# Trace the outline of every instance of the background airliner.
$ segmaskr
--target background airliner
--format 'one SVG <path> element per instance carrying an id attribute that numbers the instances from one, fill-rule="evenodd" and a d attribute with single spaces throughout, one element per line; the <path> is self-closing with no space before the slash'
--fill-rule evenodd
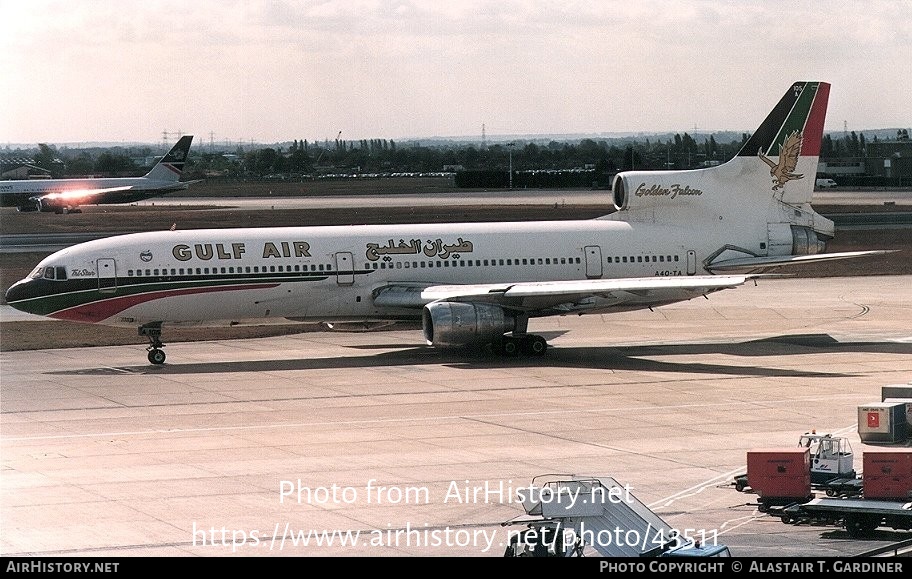
<path id="1" fill-rule="evenodd" d="M 169 152 L 143 177 L 119 178 L 67 179 L 13 180 L 0 181 L 0 205 L 7 207 L 15 206 L 21 211 L 40 211 L 62 213 L 79 211 L 78 206 L 85 204 L 99 204 L 128 203 L 183 189 L 197 181 L 185 182 L 180 181 L 193 136 L 182 136 Z"/>
<path id="2" fill-rule="evenodd" d="M 795 263 L 872 255 L 880 251 L 825 254 L 826 242 L 834 236 L 834 223 L 816 213 L 810 206 L 830 86 L 821 82 L 795 82 L 735 158 L 720 166 L 700 170 L 618 173 L 613 183 L 614 213 L 595 219 L 575 221 L 218 229 L 136 233 L 70 246 L 44 259 L 27 278 L 8 288 L 6 302 L 18 309 L 63 320 L 136 328 L 149 339 L 148 358 L 153 365 L 165 362 L 161 328 L 171 325 L 263 324 L 271 320 L 334 323 L 421 320 L 427 344 L 445 348 L 487 343 L 504 355 L 543 354 L 548 347 L 543 337 L 528 333 L 528 320 L 543 316 L 605 313 L 656 307 L 739 286 L 758 272 Z"/>

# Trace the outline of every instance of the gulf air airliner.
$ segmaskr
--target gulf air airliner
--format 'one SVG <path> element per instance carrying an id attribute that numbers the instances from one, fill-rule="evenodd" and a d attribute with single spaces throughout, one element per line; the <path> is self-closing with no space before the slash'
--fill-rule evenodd
<path id="1" fill-rule="evenodd" d="M 15 180 L 0 181 L 0 205 L 7 207 L 17 207 L 20 212 L 37 211 L 62 213 L 79 212 L 79 205 L 95 204 L 128 203 L 187 188 L 196 181 L 180 181 L 193 136 L 183 136 L 152 168 L 146 175 L 140 177 Z"/>
<path id="2" fill-rule="evenodd" d="M 834 237 L 834 224 L 810 206 L 830 86 L 821 82 L 794 82 L 735 158 L 719 166 L 698 170 L 618 173 L 611 187 L 615 212 L 590 220 L 222 229 L 148 232 L 117 236 L 72 246 L 45 258 L 30 275 L 8 289 L 6 301 L 17 309 L 61 320 L 136 328 L 149 339 L 148 358 L 152 364 L 164 364 L 162 333 L 168 326 L 258 324 L 279 320 L 322 323 L 420 321 L 428 345 L 442 348 L 484 344 L 504 355 L 543 355 L 549 345 L 543 337 L 528 333 L 529 319 L 546 316 L 611 313 L 660 306 L 736 287 L 768 269 L 815 261 L 864 256 L 879 252 L 825 253 L 827 241 Z"/>

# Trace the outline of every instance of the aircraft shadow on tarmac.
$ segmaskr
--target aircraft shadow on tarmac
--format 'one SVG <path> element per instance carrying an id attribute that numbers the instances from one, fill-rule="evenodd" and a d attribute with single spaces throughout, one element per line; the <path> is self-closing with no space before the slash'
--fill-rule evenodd
<path id="1" fill-rule="evenodd" d="M 700 343 L 607 347 L 553 347 L 542 357 L 503 357 L 477 350 L 444 351 L 423 346 L 415 347 L 397 344 L 356 347 L 362 349 L 396 348 L 395 350 L 373 354 L 317 358 L 254 360 L 197 363 L 171 363 L 160 366 L 141 364 L 130 366 L 89 368 L 74 370 L 47 372 L 53 375 L 121 375 L 125 373 L 157 375 L 175 375 L 242 372 L 293 371 L 441 364 L 457 369 L 472 370 L 535 367 L 576 368 L 672 373 L 772 377 L 852 377 L 854 373 L 807 371 L 794 368 L 695 362 L 691 356 L 705 354 L 719 354 L 742 357 L 778 357 L 788 366 L 796 357 L 809 354 L 868 353 L 912 354 L 912 344 L 885 342 L 839 342 L 826 334 L 820 335 L 784 336 L 738 343 Z M 648 356 L 683 356 L 683 361 L 655 360 Z"/>

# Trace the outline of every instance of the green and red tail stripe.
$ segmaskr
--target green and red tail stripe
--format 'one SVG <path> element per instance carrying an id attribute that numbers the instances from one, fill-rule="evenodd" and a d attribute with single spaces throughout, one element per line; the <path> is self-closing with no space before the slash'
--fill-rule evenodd
<path id="1" fill-rule="evenodd" d="M 801 156 L 819 156 L 822 139 L 824 122 L 830 87 L 829 83 L 819 82 L 795 82 L 754 134 L 747 141 L 738 154 L 740 157 L 755 156 L 759 153 L 776 156 L 788 136 L 796 131 L 802 134 Z"/>

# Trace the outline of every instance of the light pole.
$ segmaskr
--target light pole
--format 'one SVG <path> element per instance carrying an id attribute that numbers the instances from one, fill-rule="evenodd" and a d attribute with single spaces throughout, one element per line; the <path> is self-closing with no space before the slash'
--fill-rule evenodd
<path id="1" fill-rule="evenodd" d="M 513 189 L 512 168 L 512 151 L 515 144 L 514 142 L 506 144 L 509 149 L 509 189 Z"/>

